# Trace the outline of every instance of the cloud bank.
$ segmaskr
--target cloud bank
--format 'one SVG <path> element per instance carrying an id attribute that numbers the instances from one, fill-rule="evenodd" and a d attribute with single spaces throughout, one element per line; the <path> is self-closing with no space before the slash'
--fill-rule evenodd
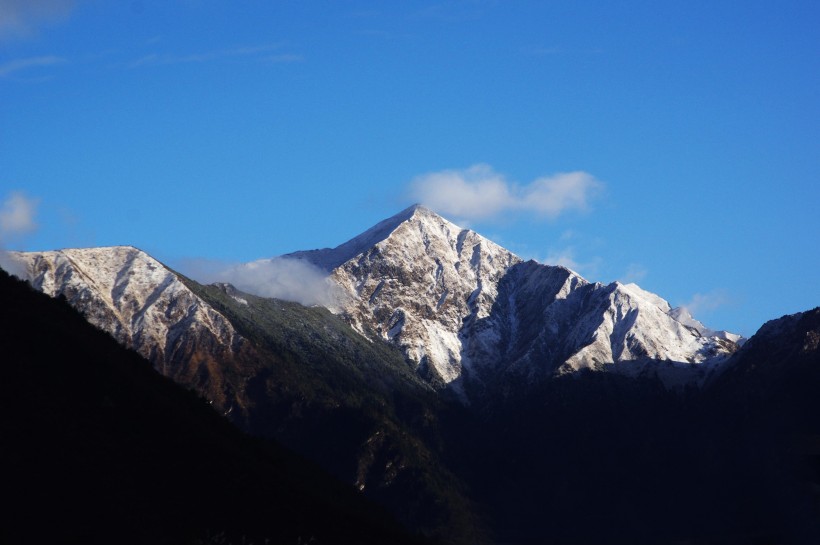
<path id="1" fill-rule="evenodd" d="M 558 174 L 539 178 L 524 186 L 510 181 L 487 165 L 479 164 L 463 170 L 448 170 L 421 175 L 412 181 L 410 191 L 414 199 L 439 212 L 467 220 L 489 219 L 506 214 L 524 212 L 551 219 L 571 210 L 583 211 L 589 209 L 589 202 L 602 187 L 602 183 L 586 172 L 578 171 Z"/>
<path id="2" fill-rule="evenodd" d="M 177 266 L 181 272 L 202 283 L 228 282 L 240 290 L 257 296 L 281 299 L 300 303 L 307 306 L 318 305 L 329 307 L 337 306 L 341 296 L 341 290 L 328 276 L 325 272 L 306 261 L 286 258 L 275 258 L 240 264 L 231 264 L 222 262 L 205 260 L 188 260 Z"/>

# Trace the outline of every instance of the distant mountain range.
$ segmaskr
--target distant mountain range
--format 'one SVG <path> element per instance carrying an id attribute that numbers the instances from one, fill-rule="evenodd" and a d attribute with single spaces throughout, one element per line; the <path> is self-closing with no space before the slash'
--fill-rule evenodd
<path id="1" fill-rule="evenodd" d="M 820 435 L 820 404 L 811 393 L 818 385 L 820 309 L 772 322 L 750 339 L 706 328 L 685 311 L 634 285 L 590 283 L 569 269 L 525 261 L 472 231 L 463 229 L 423 207 L 414 205 L 336 248 L 292 253 L 269 263 L 297 262 L 326 277 L 335 294 L 326 308 L 255 296 L 227 283 L 200 285 L 131 246 L 12 254 L 34 288 L 65 300 L 95 325 L 149 360 L 157 371 L 205 397 L 212 407 L 246 432 L 280 441 L 388 508 L 407 526 L 445 543 L 741 543 L 770 539 L 796 543 L 818 536 L 818 457 L 811 445 Z"/>
<path id="2" fill-rule="evenodd" d="M 540 378 L 587 369 L 659 376 L 668 385 L 699 381 L 737 348 L 741 336 L 709 330 L 681 309 L 672 309 L 666 301 L 632 284 L 592 284 L 568 269 L 525 261 L 472 231 L 461 228 L 418 204 L 405 210 L 336 248 L 293 253 L 276 259 L 304 260 L 322 270 L 343 294 L 329 307 L 365 337 L 383 339 L 398 347 L 429 383 L 465 391 L 512 374 Z M 159 369 L 175 359 L 190 360 L 190 354 L 175 356 L 180 341 L 206 337 L 211 348 L 233 353 L 243 342 L 229 322 L 188 288 L 177 274 L 141 251 L 126 247 L 118 247 L 15 254 L 24 263 L 32 285 L 53 296 L 64 294 L 89 320 L 154 362 Z"/>

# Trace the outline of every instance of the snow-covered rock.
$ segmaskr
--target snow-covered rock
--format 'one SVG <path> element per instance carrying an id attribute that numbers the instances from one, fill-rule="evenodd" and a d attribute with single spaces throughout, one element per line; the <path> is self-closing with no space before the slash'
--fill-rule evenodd
<path id="1" fill-rule="evenodd" d="M 461 228 L 424 207 L 416 204 L 336 248 L 293 253 L 286 257 L 306 260 L 325 270 L 348 294 L 338 311 L 361 333 L 380 337 L 398 345 L 423 374 L 431 372 L 444 383 L 455 385 L 470 379 L 486 383 L 503 374 L 545 376 L 587 369 L 656 375 L 672 387 L 689 380 L 691 364 L 713 363 L 735 350 L 738 336 L 712 331 L 657 296 L 631 284 L 592 284 L 569 269 L 528 262 L 470 230 Z M 667 362 L 661 371 L 658 362 Z"/>
<path id="2" fill-rule="evenodd" d="M 684 309 L 672 309 L 665 300 L 632 284 L 593 284 L 566 268 L 526 261 L 471 230 L 462 228 L 416 204 L 335 248 L 298 252 L 283 257 L 307 262 L 324 271 L 341 292 L 329 309 L 345 318 L 354 329 L 370 339 L 380 338 L 397 345 L 425 378 L 465 394 L 465 385 L 487 389 L 507 377 L 530 380 L 587 369 L 656 376 L 672 388 L 699 381 L 738 347 L 739 336 L 706 328 Z M 228 320 L 189 290 L 176 274 L 145 253 L 129 246 L 12 254 L 34 286 L 52 296 L 64 295 L 88 320 L 150 359 L 166 376 L 182 372 L 167 365 L 186 366 L 191 358 L 198 361 L 192 370 L 232 352 L 243 341 Z M 248 303 L 237 294 L 233 299 L 242 306 Z"/>
<path id="3" fill-rule="evenodd" d="M 447 383 L 456 379 L 462 371 L 462 340 L 460 336 L 464 320 L 470 317 L 485 318 L 491 313 L 498 283 L 512 265 L 521 261 L 517 256 L 472 231 L 461 228 L 421 206 L 412 206 L 337 248 L 294 253 L 285 257 L 304 259 L 326 270 L 349 296 L 341 311 L 355 328 L 365 334 L 374 334 L 399 346 L 409 358 Z"/>
<path id="4" fill-rule="evenodd" d="M 11 253 L 11 257 L 24 267 L 27 278 L 34 287 L 53 297 L 64 296 L 70 304 L 82 312 L 89 322 L 110 334 L 124 345 L 135 350 L 151 361 L 161 373 L 172 376 L 181 370 L 167 368 L 171 363 L 195 356 L 217 358 L 220 353 L 231 352 L 241 340 L 228 320 L 188 289 L 173 272 L 144 252 L 132 247 L 110 247 L 23 253 Z"/>

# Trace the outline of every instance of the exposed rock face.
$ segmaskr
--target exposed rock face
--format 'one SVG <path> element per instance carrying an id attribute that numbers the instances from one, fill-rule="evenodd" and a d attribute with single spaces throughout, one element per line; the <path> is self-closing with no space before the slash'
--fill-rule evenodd
<path id="1" fill-rule="evenodd" d="M 285 257 L 304 259 L 324 269 L 350 296 L 339 310 L 361 333 L 377 335 L 398 345 L 423 373 L 430 370 L 448 385 L 459 379 L 486 381 L 498 376 L 500 372 L 543 376 L 588 368 L 617 370 L 629 374 L 658 374 L 669 385 L 704 377 L 709 365 L 692 374 L 690 364 L 713 361 L 736 350 L 735 335 L 708 330 L 679 309 L 672 309 L 666 301 L 632 284 L 591 284 L 571 270 L 526 261 L 472 231 L 461 228 L 421 206 L 413 206 L 337 248 L 294 253 Z M 669 362 L 663 370 L 645 366 L 651 359 Z"/>
<path id="2" fill-rule="evenodd" d="M 303 252 L 288 256 L 306 259 L 319 266 L 328 267 L 332 277 L 350 296 L 342 311 L 354 328 L 364 333 L 371 332 L 398 345 L 410 359 L 446 383 L 453 382 L 462 372 L 462 342 L 460 335 L 465 319 L 480 319 L 488 317 L 497 295 L 498 283 L 512 265 L 521 261 L 517 256 L 471 231 L 462 229 L 422 207 L 412 207 L 335 250 Z"/>
<path id="3" fill-rule="evenodd" d="M 360 333 L 396 344 L 427 380 L 461 390 L 465 382 L 488 387 L 501 377 L 538 378 L 586 369 L 610 370 L 632 375 L 655 375 L 671 387 L 703 380 L 720 361 L 736 350 L 739 336 L 707 329 L 682 309 L 672 309 L 666 301 L 632 284 L 592 284 L 569 269 L 528 262 L 470 230 L 463 229 L 423 207 L 414 205 L 336 248 L 294 253 L 284 257 L 308 261 L 324 270 L 345 294 L 333 311 L 343 316 Z M 93 323 L 150 359 L 163 374 L 190 378 L 239 348 L 242 342 L 227 319 L 195 295 L 171 271 L 145 253 L 129 246 L 13 254 L 24 264 L 31 284 L 52 296 L 63 295 Z"/>
<path id="4" fill-rule="evenodd" d="M 16 253 L 11 256 L 25 265 L 28 279 L 34 287 L 53 297 L 64 296 L 70 304 L 82 312 L 90 323 L 108 332 L 124 345 L 135 350 L 148 359 L 165 375 L 174 377 L 195 372 L 201 364 L 214 365 L 221 357 L 234 351 L 243 341 L 226 319 L 189 290 L 174 274 L 159 262 L 137 248 L 120 246 L 106 248 L 72 249 L 44 252 Z"/>

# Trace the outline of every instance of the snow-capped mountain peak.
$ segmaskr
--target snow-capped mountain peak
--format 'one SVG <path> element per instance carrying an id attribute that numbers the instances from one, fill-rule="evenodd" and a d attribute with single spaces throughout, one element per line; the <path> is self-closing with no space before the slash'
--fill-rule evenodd
<path id="1" fill-rule="evenodd" d="M 683 309 L 672 309 L 666 300 L 633 284 L 593 284 L 567 268 L 526 261 L 473 231 L 460 227 L 421 205 L 411 206 L 335 248 L 298 252 L 282 257 L 305 261 L 324 271 L 333 288 L 332 311 L 344 317 L 356 331 L 371 339 L 380 338 L 398 346 L 420 374 L 432 382 L 464 392 L 471 388 L 485 389 L 504 377 L 538 378 L 585 369 L 621 371 L 630 374 L 653 374 L 672 385 L 691 378 L 694 365 L 698 381 L 712 364 L 737 348 L 738 336 L 705 328 Z M 240 341 L 229 321 L 191 292 L 176 274 L 140 250 L 130 247 L 111 247 L 17 254 L 34 286 L 51 295 L 63 295 L 95 324 L 150 358 L 159 367 L 172 360 L 171 353 L 190 348 L 185 339 L 208 337 L 206 345 L 228 352 Z"/>
<path id="2" fill-rule="evenodd" d="M 379 336 L 396 344 L 432 378 L 448 383 L 456 379 L 461 373 L 461 342 L 459 334 L 463 320 L 469 316 L 484 317 L 489 314 L 498 281 L 514 263 L 520 262 L 520 258 L 474 232 L 460 227 L 422 206 L 414 205 L 334 249 L 291 254 L 287 257 L 305 259 L 327 270 L 348 295 L 348 303 L 341 310 L 355 328 L 362 333 Z"/>
<path id="3" fill-rule="evenodd" d="M 633 284 L 591 284 L 570 269 L 527 262 L 473 231 L 462 228 L 422 206 L 413 205 L 336 248 L 293 253 L 286 257 L 305 259 L 327 271 L 348 296 L 341 308 L 337 308 L 359 332 L 396 343 L 427 377 L 459 387 L 466 379 L 482 383 L 501 373 L 547 375 L 585 369 L 609 369 L 637 373 L 655 372 L 644 363 L 661 360 L 677 367 L 700 363 L 735 350 L 733 336 L 691 325 L 662 298 Z"/>
<path id="4" fill-rule="evenodd" d="M 386 239 L 403 224 L 414 219 L 436 223 L 446 223 L 451 230 L 459 229 L 456 226 L 422 205 L 415 204 L 384 220 L 352 239 L 334 248 L 328 248 L 313 250 L 292 252 L 281 257 L 305 260 L 326 271 L 330 272 L 351 259 L 375 246 Z"/>

